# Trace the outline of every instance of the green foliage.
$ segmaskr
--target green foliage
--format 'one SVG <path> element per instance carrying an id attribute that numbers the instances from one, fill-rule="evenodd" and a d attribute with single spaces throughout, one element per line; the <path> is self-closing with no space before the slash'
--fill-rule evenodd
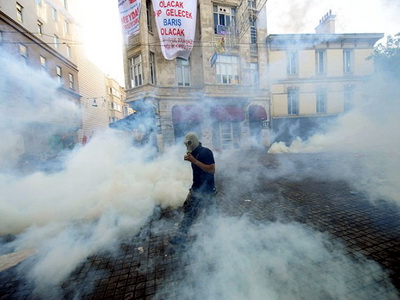
<path id="1" fill-rule="evenodd" d="M 400 33 L 395 34 L 397 35 L 392 36 L 388 36 L 386 41 L 386 45 L 380 43 L 375 47 L 374 52 L 368 59 L 372 59 L 374 61 L 376 70 L 378 72 L 385 73 L 385 75 L 399 77 L 400 75 Z"/>

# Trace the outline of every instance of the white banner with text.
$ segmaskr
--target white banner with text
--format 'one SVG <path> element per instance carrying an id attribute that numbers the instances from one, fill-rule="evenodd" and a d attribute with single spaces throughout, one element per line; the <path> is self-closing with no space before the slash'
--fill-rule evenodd
<path id="1" fill-rule="evenodd" d="M 118 0 L 118 4 L 119 8 L 121 22 L 126 44 L 128 41 L 130 36 L 138 34 L 139 32 L 141 5 L 141 0 Z"/>
<path id="2" fill-rule="evenodd" d="M 188 59 L 193 48 L 196 28 L 197 4 L 197 0 L 166 1 L 162 0 L 152 0 L 155 18 L 160 39 L 162 53 L 166 59 L 171 60 L 177 57 Z"/>

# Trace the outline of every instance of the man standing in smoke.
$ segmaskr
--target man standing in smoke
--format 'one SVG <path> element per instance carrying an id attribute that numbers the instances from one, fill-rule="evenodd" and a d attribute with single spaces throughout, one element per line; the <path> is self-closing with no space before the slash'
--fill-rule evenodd
<path id="1" fill-rule="evenodd" d="M 215 163 L 213 154 L 211 150 L 205 147 L 203 147 L 196 134 L 190 131 L 185 137 L 184 143 L 187 149 L 187 153 L 184 157 L 184 160 L 191 162 L 191 166 L 193 171 L 193 182 L 187 198 L 184 204 L 184 216 L 179 228 L 179 235 L 174 237 L 169 241 L 173 244 L 180 244 L 184 242 L 191 226 L 202 210 L 208 209 L 214 205 L 216 192 L 214 179 L 215 167 Z"/>

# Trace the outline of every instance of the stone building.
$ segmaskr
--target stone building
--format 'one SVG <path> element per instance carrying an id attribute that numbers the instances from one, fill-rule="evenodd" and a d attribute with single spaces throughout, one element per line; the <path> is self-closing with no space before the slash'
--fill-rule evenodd
<path id="1" fill-rule="evenodd" d="M 158 145 L 161 150 L 182 140 L 187 131 L 194 131 L 198 133 L 203 144 L 216 150 L 225 150 L 261 144 L 267 138 L 269 115 L 269 102 L 268 81 L 266 76 L 267 52 L 265 40 L 266 34 L 264 1 L 248 1 L 242 0 L 220 1 L 202 0 L 198 1 L 197 21 L 194 47 L 188 60 L 177 58 L 173 60 L 165 60 L 161 52 L 160 42 L 155 23 L 151 1 L 142 1 L 140 34 L 131 37 L 125 48 L 124 64 L 125 68 L 127 102 L 137 111 L 149 110 L 153 116 L 157 131 Z"/>
<path id="2" fill-rule="evenodd" d="M 375 43 L 383 37 L 383 33 L 335 33 L 335 16 L 330 11 L 320 21 L 315 34 L 269 34 L 266 40 L 268 48 L 271 109 L 271 127 L 274 133 L 274 140 L 289 142 L 297 136 L 305 139 L 322 125 L 328 121 L 349 110 L 355 105 L 362 102 L 366 96 L 363 92 L 365 82 L 373 71 L 373 62 L 365 59 L 372 54 Z"/>

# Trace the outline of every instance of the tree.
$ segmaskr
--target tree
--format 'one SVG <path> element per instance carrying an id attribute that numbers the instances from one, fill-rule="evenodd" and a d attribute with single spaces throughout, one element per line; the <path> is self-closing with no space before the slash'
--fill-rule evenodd
<path id="1" fill-rule="evenodd" d="M 367 59 L 372 59 L 374 62 L 376 71 L 390 77 L 400 77 L 400 33 L 395 34 L 397 35 L 391 36 L 392 35 L 387 36 L 386 45 L 380 43 L 375 47 L 372 55 Z"/>

